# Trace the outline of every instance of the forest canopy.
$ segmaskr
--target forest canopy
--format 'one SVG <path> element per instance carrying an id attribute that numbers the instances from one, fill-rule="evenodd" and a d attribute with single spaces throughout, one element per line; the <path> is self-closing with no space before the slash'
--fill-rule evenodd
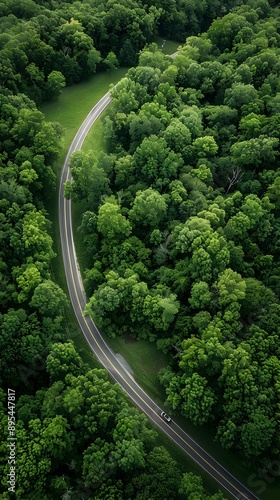
<path id="1" fill-rule="evenodd" d="M 88 153 L 78 153 L 72 156 L 70 165 L 73 175 L 71 190 L 73 199 L 85 199 L 82 183 L 87 175 L 86 190 L 89 202 L 80 227 L 93 265 L 85 272 L 85 283 L 90 299 L 86 308 L 96 322 L 112 336 L 127 334 L 154 342 L 170 359 L 170 365 L 159 373 L 159 377 L 166 390 L 166 403 L 196 424 L 213 423 L 216 428 L 216 437 L 225 449 L 237 449 L 248 463 L 263 463 L 279 455 L 279 419 L 278 415 L 280 366 L 279 317 L 280 270 L 279 261 L 279 86 L 280 64 L 279 8 L 272 9 L 267 2 L 248 2 L 213 22 L 206 33 L 189 37 L 175 58 L 163 55 L 153 43 L 140 53 L 138 67 L 129 69 L 126 77 L 112 90 L 113 101 L 105 121 L 107 152 L 95 157 Z M 91 179 L 91 166 L 95 174 Z"/>
<path id="2" fill-rule="evenodd" d="M 225 3 L 215 0 L 204 2 L 170 0 L 121 0 L 117 1 L 109 0 L 60 1 L 56 0 L 4 0 L 0 6 L 0 87 L 15 93 L 24 93 L 38 104 L 44 101 L 57 99 L 63 87 L 88 78 L 97 71 L 114 68 L 120 65 L 128 67 L 137 64 L 139 50 L 154 40 L 156 35 L 184 42 L 187 36 L 194 35 L 207 29 L 215 17 L 223 15 L 234 5 L 244 3 L 237 0 L 229 0 Z M 267 3 L 260 2 L 260 8 Z"/>
<path id="3" fill-rule="evenodd" d="M 237 450 L 245 461 L 269 468 L 270 460 L 279 456 L 279 273 L 279 194 L 279 90 L 279 10 L 272 0 L 238 0 L 197 2 L 188 0 L 106 0 L 64 1 L 4 0 L 0 6 L 0 343 L 1 472 L 1 498 L 11 498 L 7 492 L 7 412 L 5 392 L 9 386 L 17 391 L 17 498 L 40 500 L 67 498 L 124 499 L 194 498 L 222 500 L 221 492 L 210 497 L 198 476 L 183 471 L 164 448 L 157 444 L 155 434 L 145 416 L 129 405 L 121 390 L 110 382 L 105 370 L 89 368 L 68 339 L 65 311 L 67 297 L 54 278 L 53 232 L 46 207 L 56 199 L 56 164 L 61 150 L 62 126 L 47 121 L 37 106 L 43 102 L 57 100 L 65 86 L 90 78 L 94 73 L 124 65 L 132 68 L 112 92 L 113 100 L 105 125 L 106 152 L 100 154 L 77 152 L 70 159 L 73 182 L 67 186 L 68 196 L 87 205 L 79 228 L 90 264 L 83 279 L 89 299 L 86 310 L 110 336 L 125 335 L 153 342 L 171 359 L 169 365 L 159 373 L 169 408 L 198 425 L 211 423 L 223 448 Z M 153 42 L 158 35 L 183 43 L 177 58 L 166 57 Z"/>

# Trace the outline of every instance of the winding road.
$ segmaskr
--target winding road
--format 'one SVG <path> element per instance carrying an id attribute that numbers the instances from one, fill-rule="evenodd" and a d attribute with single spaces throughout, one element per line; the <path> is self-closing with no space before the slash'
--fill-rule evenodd
<path id="1" fill-rule="evenodd" d="M 92 125 L 112 100 L 108 91 L 92 109 L 80 127 L 70 147 L 66 157 L 61 176 L 59 192 L 59 222 L 62 251 L 66 278 L 71 302 L 80 327 L 90 347 L 94 354 L 115 381 L 120 384 L 123 389 L 131 399 L 148 417 L 158 427 L 188 455 L 194 460 L 208 473 L 234 498 L 240 500 L 258 500 L 258 497 L 251 492 L 205 451 L 173 421 L 169 424 L 162 420 L 159 407 L 143 390 L 135 381 L 131 375 L 120 363 L 113 352 L 104 341 L 92 319 L 83 315 L 83 311 L 86 304 L 86 297 L 77 260 L 73 236 L 71 212 L 71 200 L 64 199 L 64 184 L 67 180 L 71 180 L 71 175 L 69 169 L 69 159 L 72 152 L 80 149 Z"/>

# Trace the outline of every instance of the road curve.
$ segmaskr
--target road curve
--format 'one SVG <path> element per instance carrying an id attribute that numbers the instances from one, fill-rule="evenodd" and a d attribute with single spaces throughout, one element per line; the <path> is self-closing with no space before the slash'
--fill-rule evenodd
<path id="1" fill-rule="evenodd" d="M 112 100 L 108 91 L 93 108 L 87 116 L 78 131 L 68 151 L 63 167 L 60 181 L 58 205 L 60 234 L 65 273 L 71 302 L 79 325 L 90 347 L 94 354 L 111 376 L 123 389 L 131 399 L 149 418 L 155 424 L 187 454 L 194 460 L 207 472 L 234 498 L 240 500 L 258 500 L 258 497 L 251 492 L 226 470 L 212 457 L 204 450 L 173 421 L 170 425 L 161 419 L 159 407 L 143 390 L 135 381 L 128 371 L 122 366 L 112 351 L 105 342 L 92 319 L 83 315 L 83 311 L 86 304 L 86 297 L 77 260 L 73 236 L 71 212 L 71 200 L 64 199 L 64 184 L 67 180 L 71 180 L 71 175 L 69 169 L 69 159 L 72 152 L 80 149 L 92 125 Z"/>

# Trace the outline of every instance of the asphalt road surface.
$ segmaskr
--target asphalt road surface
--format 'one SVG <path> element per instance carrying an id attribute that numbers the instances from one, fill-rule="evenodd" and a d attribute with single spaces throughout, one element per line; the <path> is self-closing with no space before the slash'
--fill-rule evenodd
<path id="1" fill-rule="evenodd" d="M 64 183 L 68 180 L 72 180 L 68 165 L 70 156 L 72 152 L 80 149 L 92 125 L 112 100 L 108 91 L 100 100 L 89 113 L 77 133 L 69 149 L 62 171 L 59 193 L 59 220 L 62 251 L 65 271 L 71 302 L 80 327 L 89 345 L 94 354 L 115 381 L 120 384 L 123 389 L 131 399 L 149 418 L 155 424 L 187 454 L 191 457 L 207 472 L 234 498 L 240 500 L 254 500 L 259 498 L 251 492 L 226 470 L 204 450 L 173 421 L 169 425 L 160 416 L 160 408 L 142 389 L 135 381 L 131 374 L 122 366 L 115 355 L 105 342 L 91 318 L 83 316 L 83 311 L 86 304 L 86 297 L 77 260 L 73 237 L 71 211 L 71 200 L 64 199 Z"/>

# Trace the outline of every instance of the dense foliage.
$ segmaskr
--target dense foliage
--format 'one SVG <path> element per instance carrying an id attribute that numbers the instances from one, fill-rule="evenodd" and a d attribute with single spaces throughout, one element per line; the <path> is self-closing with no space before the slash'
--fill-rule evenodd
<path id="1" fill-rule="evenodd" d="M 51 165 L 58 155 L 61 130 L 58 124 L 46 122 L 32 101 L 23 94 L 13 95 L 6 93 L 1 96 L 1 165 L 0 169 L 1 279 L 0 343 L 1 347 L 0 371 L 1 383 L 0 397 L 1 431 L 0 461 L 1 477 L 1 498 L 11 498 L 7 483 L 9 469 L 7 445 L 8 431 L 7 388 L 11 386 L 17 395 L 15 416 L 16 422 L 16 498 L 35 500 L 72 498 L 157 499 L 168 491 L 168 498 L 178 498 L 179 490 L 186 491 L 200 479 L 189 474 L 184 475 L 163 447 L 155 446 L 156 433 L 149 428 L 146 417 L 130 406 L 120 389 L 109 382 L 106 372 L 102 370 L 91 370 L 84 364 L 71 343 L 56 343 L 66 340 L 64 317 L 65 296 L 61 288 L 51 280 L 51 261 L 55 257 L 49 232 L 50 225 L 43 202 L 55 197 L 55 176 Z M 218 493 L 214 499 L 223 498 Z M 205 498 L 209 498 L 201 486 Z"/>
<path id="2" fill-rule="evenodd" d="M 0 6 L 0 87 L 10 90 L 14 93 L 23 92 L 38 103 L 46 100 L 57 99 L 65 83 L 70 84 L 89 77 L 98 69 L 113 68 L 119 65 L 130 66 L 137 63 L 139 49 L 143 48 L 145 44 L 153 41 L 156 34 L 184 42 L 187 35 L 196 34 L 208 27 L 214 17 L 223 14 L 233 5 L 242 2 L 238 0 L 229 0 L 225 3 L 215 0 L 200 2 L 193 0 L 158 0 L 154 1 L 134 0 L 86 0 L 82 1 L 36 0 L 4 0 Z"/>
<path id="3" fill-rule="evenodd" d="M 0 158 L 0 225 L 1 242 L 0 259 L 1 264 L 0 293 L 0 341 L 1 345 L 0 376 L 2 387 L 9 384 L 15 388 L 28 381 L 31 391 L 33 378 L 32 374 L 33 366 L 40 364 L 43 368 L 45 359 L 52 342 L 66 338 L 62 327 L 63 309 L 66 298 L 63 292 L 51 279 L 50 266 L 55 254 L 52 248 L 52 240 L 49 234 L 50 225 L 43 203 L 43 190 L 51 196 L 55 194 L 55 177 L 51 165 L 58 155 L 61 132 L 59 124 L 45 122 L 43 114 L 37 110 L 35 104 L 23 94 L 13 95 L 3 93 L 1 97 L 1 121 L 0 140 L 2 147 Z"/>
<path id="4" fill-rule="evenodd" d="M 206 34 L 189 37 L 175 59 L 165 56 L 153 45 L 141 52 L 138 68 L 132 68 L 112 92 L 114 98 L 105 127 L 108 152 L 97 157 L 79 152 L 72 155 L 71 166 L 74 182 L 68 189 L 76 199 L 88 199 L 88 210 L 84 213 L 81 228 L 93 266 L 86 273 L 86 288 L 90 297 L 86 311 L 112 336 L 126 334 L 156 342 L 158 347 L 170 355 L 170 366 L 160 372 L 160 380 L 166 389 L 167 401 L 173 408 L 196 424 L 211 422 L 216 425 L 217 437 L 226 449 L 236 448 L 248 461 L 266 462 L 279 454 L 279 392 L 280 368 L 279 315 L 280 311 L 279 218 L 279 131 L 280 21 L 278 8 L 273 8 L 265 1 L 251 1 L 212 23 Z"/>
<path id="5" fill-rule="evenodd" d="M 89 203 L 80 228 L 93 264 L 86 274 L 86 289 L 92 297 L 87 308 L 111 336 L 128 332 L 136 337 L 157 341 L 159 348 L 170 354 L 170 367 L 159 374 L 171 406 L 198 424 L 213 419 L 217 425 L 217 435 L 225 447 L 237 446 L 249 458 L 276 455 L 279 444 L 279 423 L 275 409 L 279 395 L 279 348 L 277 319 L 279 315 L 279 268 L 277 263 L 279 192 L 278 158 L 279 124 L 278 70 L 279 16 L 265 0 L 252 1 L 213 23 L 206 36 L 190 37 L 176 60 L 163 56 L 153 45 L 141 53 L 140 62 L 117 87 L 111 115 L 106 124 L 108 151 L 96 158 L 91 154 L 75 153 L 70 161 L 74 182 L 67 186 L 69 195 Z M 120 389 L 110 383 L 104 370 L 90 370 L 81 360 L 71 343 L 67 343 L 64 321 L 65 294 L 53 280 L 51 269 L 54 254 L 45 202 L 55 198 L 55 177 L 53 166 L 58 157 L 62 132 L 58 123 L 47 123 L 35 105 L 44 101 L 57 99 L 64 86 L 90 77 L 97 70 L 138 63 L 138 52 L 158 34 L 184 42 L 187 35 L 195 35 L 209 27 L 213 18 L 225 14 L 231 6 L 245 4 L 240 0 L 198 2 L 187 0 L 61 1 L 5 0 L 0 4 L 0 311 L 0 386 L 17 389 L 17 498 L 41 499 L 76 498 L 152 499 L 163 498 L 208 498 L 198 477 L 182 472 L 164 449 L 155 445 L 155 435 L 145 417 L 129 406 Z M 1 498 L 11 498 L 7 491 L 7 413 L 5 392 L 1 391 Z M 211 498 L 222 499 L 220 492 Z"/>
<path id="6" fill-rule="evenodd" d="M 124 498 L 142 500 L 167 498 L 177 500 L 182 495 L 199 489 L 202 500 L 223 500 L 223 496 L 220 492 L 210 497 L 203 488 L 200 478 L 190 473 L 182 474 L 177 464 L 163 447 L 155 445 L 157 434 L 150 428 L 147 418 L 129 404 L 121 389 L 109 381 L 107 371 L 99 369 L 89 369 L 82 361 L 72 343 L 54 343 L 47 358 L 47 373 L 50 379 L 50 385 L 38 390 L 34 396 L 24 395 L 17 401 L 16 446 L 16 499 L 40 500 L 68 498 L 83 499 L 87 498 L 123 500 Z M 0 459 L 2 473 L 1 498 L 6 499 L 11 498 L 11 494 L 7 492 L 7 474 L 10 469 L 7 460 L 7 418 L 5 404 L 5 395 L 1 388 L 0 392 L 1 436 Z"/>

